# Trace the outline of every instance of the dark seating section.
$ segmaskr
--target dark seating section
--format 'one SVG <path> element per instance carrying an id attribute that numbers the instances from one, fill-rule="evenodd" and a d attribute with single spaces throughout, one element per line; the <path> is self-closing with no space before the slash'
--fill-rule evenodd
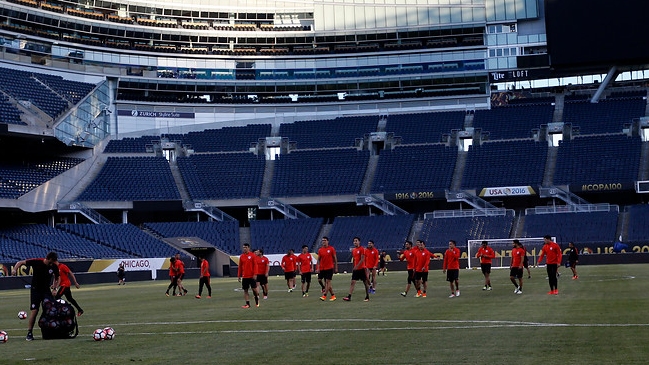
<path id="1" fill-rule="evenodd" d="M 425 241 L 427 249 L 434 253 L 444 253 L 448 246 L 449 240 L 455 240 L 462 252 L 466 252 L 468 239 L 498 239 L 509 238 L 512 228 L 514 219 L 513 214 L 509 213 L 507 215 L 499 216 L 484 216 L 468 217 L 446 218 L 428 218 L 424 220 L 421 232 L 418 238 Z"/>
<path id="2" fill-rule="evenodd" d="M 82 162 L 84 160 L 79 158 L 55 157 L 48 159 L 30 159 L 29 163 L 9 157 L 0 160 L 0 198 L 15 199 L 25 194 L 44 183 L 62 173 Z"/>
<path id="3" fill-rule="evenodd" d="M 303 219 L 258 220 L 250 220 L 251 245 L 255 248 L 262 248 L 265 254 L 279 254 L 286 253 L 289 249 L 293 249 L 298 255 L 301 251 L 302 245 L 307 245 L 310 250 L 313 248 L 322 224 L 322 218 L 305 218 Z"/>
<path id="4" fill-rule="evenodd" d="M 357 236 L 361 239 L 361 245 L 366 247 L 368 241 L 373 240 L 378 250 L 392 250 L 402 248 L 404 243 L 408 236 L 412 226 L 415 216 L 413 215 L 382 215 L 380 216 L 340 217 L 335 218 L 329 233 L 330 243 L 336 249 L 339 262 L 348 262 L 352 259 L 350 249 L 353 245 L 352 242 L 354 237 Z"/>
<path id="5" fill-rule="evenodd" d="M 9 100 L 5 95 L 0 95 L 0 123 L 7 124 L 24 125 L 28 125 L 21 121 L 20 115 L 23 113 L 15 107 Z"/>
<path id="6" fill-rule="evenodd" d="M 517 186 L 526 186 L 530 185 L 535 187 L 542 184 L 547 157 L 548 146 L 546 142 L 536 142 L 532 140 L 519 140 L 517 141 L 498 141 L 486 142 L 481 145 L 471 145 L 468 153 L 461 186 L 468 189 L 490 187 Z"/>
<path id="7" fill-rule="evenodd" d="M 369 157 L 369 151 L 359 151 L 353 148 L 346 149 L 316 150 L 301 151 L 296 150 L 288 154 L 283 154 L 280 159 L 276 160 L 271 193 L 272 197 L 355 194 L 360 192 L 363 179 L 367 168 Z"/>
<path id="8" fill-rule="evenodd" d="M 565 250 L 569 241 L 573 241 L 579 247 L 592 243 L 608 243 L 612 244 L 615 240 L 618 216 L 618 212 L 591 212 L 587 213 L 568 213 L 540 214 L 526 215 L 524 225 L 522 237 L 542 237 L 548 234 L 554 235 Z"/>
<path id="9" fill-rule="evenodd" d="M 174 180 L 167 160 L 163 157 L 109 157 L 96 177 L 80 195 L 77 199 L 81 201 L 122 201 L 145 200 L 181 200 L 180 194 Z"/>
<path id="10" fill-rule="evenodd" d="M 644 116 L 646 107 L 646 96 L 618 97 L 614 96 L 601 100 L 597 103 L 592 103 L 588 100 L 566 101 L 564 105 L 563 120 L 566 123 L 571 123 L 573 127 L 579 127 L 580 134 L 621 133 L 625 123 L 631 123 L 634 118 L 638 118 Z"/>
<path id="11" fill-rule="evenodd" d="M 489 132 L 489 139 L 494 140 L 503 139 L 532 138 L 532 129 L 538 129 L 542 125 L 551 123 L 553 119 L 554 105 L 550 103 L 542 103 L 538 104 L 525 104 L 499 107 L 495 107 L 489 110 L 476 110 L 473 122 L 474 129 L 481 128 L 483 132 Z"/>
<path id="12" fill-rule="evenodd" d="M 636 205 L 628 207 L 628 232 L 625 241 L 638 244 L 647 245 L 649 242 L 649 205 L 644 204 L 642 205 Z"/>
<path id="13" fill-rule="evenodd" d="M 194 199 L 234 199 L 259 197 L 263 181 L 265 164 L 265 156 L 257 156 L 249 152 L 244 153 L 196 154 L 186 157 L 178 157 L 177 163 L 190 196 Z"/>
<path id="14" fill-rule="evenodd" d="M 640 166 L 641 148 L 642 143 L 640 137 L 629 137 L 625 135 L 606 135 L 602 136 L 580 136 L 568 141 L 561 141 L 559 146 L 554 181 L 554 185 L 577 184 L 587 184 L 607 182 L 631 182 L 637 179 Z"/>
<path id="15" fill-rule="evenodd" d="M 385 129 L 387 133 L 394 133 L 394 136 L 401 136 L 403 144 L 437 143 L 442 142 L 442 134 L 450 134 L 453 129 L 459 130 L 463 129 L 465 116 L 465 112 L 461 111 L 451 111 L 449 112 L 439 112 L 404 114 L 395 114 L 388 117 Z"/>
<path id="16" fill-rule="evenodd" d="M 44 74 L 33 74 L 34 78 L 44 84 L 50 89 L 56 92 L 57 95 L 74 104 L 79 102 L 95 88 L 94 84 L 68 80 L 64 80 L 61 76 L 57 76 Z"/>
<path id="17" fill-rule="evenodd" d="M 398 146 L 391 150 L 385 150 L 381 151 L 372 189 L 373 193 L 442 190 L 450 188 L 457 157 L 457 148 L 440 145 L 425 145 L 421 146 Z"/>
<path id="18" fill-rule="evenodd" d="M 348 147 L 355 146 L 357 139 L 362 139 L 366 135 L 377 131 L 378 121 L 378 116 L 355 116 L 351 117 L 341 117 L 331 120 L 321 120 L 299 121 L 289 124 L 280 124 L 280 136 L 284 137 L 288 137 L 290 142 L 296 142 L 298 149 L 319 148 Z"/>
<path id="19" fill-rule="evenodd" d="M 239 229 L 239 223 L 236 221 L 226 221 L 222 222 L 216 221 L 208 221 L 206 222 L 176 222 L 154 223 L 145 223 L 144 226 L 165 238 L 184 237 L 197 237 L 209 243 L 218 249 L 232 255 L 238 255 L 241 251 Z"/>
<path id="20" fill-rule="evenodd" d="M 154 142 L 158 143 L 160 141 L 160 137 L 152 136 L 142 136 L 135 138 L 129 137 L 116 140 L 110 140 L 104 149 L 104 153 L 147 153 L 147 145 L 152 146 Z"/>

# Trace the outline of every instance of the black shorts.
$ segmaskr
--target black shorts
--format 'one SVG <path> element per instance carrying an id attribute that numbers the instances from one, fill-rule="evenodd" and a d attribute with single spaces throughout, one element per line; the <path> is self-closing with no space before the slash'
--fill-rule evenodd
<path id="1" fill-rule="evenodd" d="M 296 277 L 296 273 L 294 271 L 292 272 L 285 272 L 284 276 L 286 280 L 293 279 Z"/>
<path id="2" fill-rule="evenodd" d="M 367 279 L 366 270 L 364 269 L 360 269 L 356 270 L 353 270 L 351 280 L 354 281 L 359 281 L 357 280 L 366 281 Z"/>
<path id="3" fill-rule="evenodd" d="M 529 266 L 529 260 L 527 255 L 525 255 L 523 261 L 523 266 L 524 268 L 528 268 Z"/>
<path id="4" fill-rule="evenodd" d="M 256 281 L 252 278 L 242 278 L 242 282 L 241 280 L 243 290 L 247 290 L 250 288 L 254 289 L 258 286 L 257 285 Z"/>
<path id="5" fill-rule="evenodd" d="M 569 261 L 569 267 L 574 268 L 576 267 L 577 263 L 576 261 Z"/>
<path id="6" fill-rule="evenodd" d="M 512 267 L 511 269 L 510 267 L 510 277 L 516 278 L 520 278 L 519 279 L 523 277 L 523 268 Z"/>
<path id="7" fill-rule="evenodd" d="M 319 281 L 324 279 L 322 271 L 320 271 L 317 273 L 317 277 Z"/>
<path id="8" fill-rule="evenodd" d="M 301 283 L 311 283 L 311 276 L 312 276 L 311 272 L 306 272 L 308 273 L 302 273 L 301 276 Z"/>
<path id="9" fill-rule="evenodd" d="M 268 277 L 265 275 L 259 275 L 258 273 L 257 277 L 256 282 L 260 284 L 258 285 L 266 285 L 268 282 Z"/>
<path id="10" fill-rule="evenodd" d="M 34 309 L 38 310 L 40 306 L 44 299 L 49 299 L 53 301 L 55 299 L 54 298 L 49 290 L 37 290 L 36 288 L 32 287 L 30 291 L 30 310 L 34 310 Z"/>
<path id="11" fill-rule="evenodd" d="M 415 279 L 419 281 L 420 280 L 423 282 L 427 282 L 428 280 L 428 272 L 415 272 Z"/>
<path id="12" fill-rule="evenodd" d="M 446 280 L 450 282 L 453 281 L 455 281 L 459 279 L 459 269 L 448 269 L 446 273 L 447 274 L 447 278 Z"/>
<path id="13" fill-rule="evenodd" d="M 184 278 L 185 274 L 184 273 L 182 274 L 177 275 L 177 280 L 181 280 L 181 282 Z"/>
<path id="14" fill-rule="evenodd" d="M 408 274 L 407 283 L 410 284 L 411 284 L 416 280 L 415 275 L 414 269 L 408 269 Z"/>
<path id="15" fill-rule="evenodd" d="M 481 263 L 481 270 L 483 274 L 490 274 L 491 272 L 491 268 L 492 264 L 488 263 Z"/>
<path id="16" fill-rule="evenodd" d="M 322 275 L 322 279 L 327 280 L 332 280 L 334 272 L 334 270 L 333 269 L 330 269 L 326 270 L 321 270 L 320 273 Z"/>

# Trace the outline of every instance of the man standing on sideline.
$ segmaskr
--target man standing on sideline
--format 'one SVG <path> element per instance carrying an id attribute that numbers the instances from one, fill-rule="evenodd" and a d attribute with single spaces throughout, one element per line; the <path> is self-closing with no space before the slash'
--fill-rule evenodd
<path id="1" fill-rule="evenodd" d="M 349 293 L 346 297 L 343 298 L 344 301 L 351 301 L 352 296 L 356 282 L 356 281 L 361 280 L 365 287 L 365 297 L 364 301 L 369 301 L 369 284 L 367 276 L 368 272 L 368 269 L 365 264 L 365 259 L 366 249 L 361 246 L 359 237 L 354 237 L 353 240 L 352 256 L 353 262 L 353 267 Z"/>
<path id="2" fill-rule="evenodd" d="M 549 282 L 550 290 L 547 294 L 550 295 L 558 295 L 558 286 L 557 271 L 558 267 L 561 263 L 562 253 L 559 245 L 551 240 L 553 239 L 549 234 L 544 237 L 544 245 L 541 249 L 537 265 L 538 264 L 539 266 L 544 256 L 546 256 L 546 268 Z"/>
<path id="3" fill-rule="evenodd" d="M 207 298 L 211 298 L 212 291 L 210 282 L 211 276 L 209 269 L 209 264 L 207 260 L 201 257 L 197 257 L 200 264 L 200 268 L 199 287 L 198 294 L 194 298 L 201 299 L 203 289 L 204 285 L 208 290 L 208 294 Z"/>
<path id="4" fill-rule="evenodd" d="M 526 270 L 528 275 L 528 279 L 531 279 L 531 274 L 529 266 L 529 262 L 528 255 L 527 251 L 524 245 L 521 242 L 520 246 L 525 252 L 525 254 L 523 260 L 523 266 L 524 270 Z"/>
<path id="5" fill-rule="evenodd" d="M 510 279 L 515 287 L 514 294 L 522 294 L 523 284 L 523 260 L 525 255 L 525 251 L 522 247 L 518 239 L 514 239 L 512 243 L 513 247 L 511 251 Z M 519 279 L 517 284 L 516 279 Z"/>
<path id="6" fill-rule="evenodd" d="M 365 264 L 368 270 L 369 276 L 368 278 L 370 285 L 369 293 L 374 294 L 376 291 L 376 279 L 378 267 L 379 259 L 379 252 L 374 246 L 374 241 L 369 240 L 367 246 L 365 254 Z"/>
<path id="7" fill-rule="evenodd" d="M 303 245 L 301 254 L 297 256 L 297 263 L 299 271 L 301 275 L 301 288 L 303 297 L 308 297 L 308 292 L 310 287 L 311 279 L 311 274 L 313 270 L 313 266 L 312 255 L 309 253 L 307 245 Z"/>
<path id="8" fill-rule="evenodd" d="M 578 279 L 578 277 L 576 267 L 578 260 L 579 254 L 573 242 L 569 242 L 569 253 L 568 251 L 569 256 L 568 258 L 569 266 L 573 274 L 572 280 L 573 279 L 574 280 Z"/>
<path id="9" fill-rule="evenodd" d="M 446 251 L 444 255 L 443 266 L 443 271 L 447 276 L 446 280 L 449 282 L 451 294 L 450 293 L 449 298 L 460 296 L 459 283 L 459 259 L 461 255 L 460 249 L 456 247 L 456 241 L 450 239 L 449 243 L 449 247 Z"/>
<path id="10" fill-rule="evenodd" d="M 171 257 L 170 259 L 169 270 L 170 283 L 165 293 L 165 294 L 168 298 L 169 294 L 169 290 L 173 288 L 172 296 L 176 296 L 177 281 L 176 272 L 175 261 L 175 257 Z"/>
<path id="11" fill-rule="evenodd" d="M 407 265 L 407 285 L 405 291 L 400 293 L 401 296 L 406 297 L 411 286 L 414 283 L 416 289 L 419 293 L 419 289 L 415 278 L 415 267 L 416 253 L 413 249 L 411 241 L 407 240 L 405 243 L 405 249 L 400 253 L 399 257 L 400 261 L 406 261 Z"/>
<path id="12" fill-rule="evenodd" d="M 417 247 L 415 250 L 415 255 L 416 259 L 415 264 L 415 278 L 417 282 L 417 292 L 416 297 L 420 297 L 427 298 L 427 285 L 429 268 L 429 264 L 432 257 L 432 253 L 426 249 L 424 240 L 417 240 Z"/>
<path id="13" fill-rule="evenodd" d="M 325 290 L 323 294 L 320 298 L 324 302 L 327 298 L 327 293 L 331 294 L 329 301 L 335 301 L 336 297 L 333 290 L 332 284 L 332 280 L 334 272 L 338 272 L 338 263 L 335 248 L 329 245 L 329 238 L 325 236 L 321 241 L 321 246 L 318 252 L 318 260 L 317 265 L 319 271 L 322 275 L 325 287 Z"/>
<path id="14" fill-rule="evenodd" d="M 78 290 L 80 287 L 73 272 L 69 268 L 68 266 L 64 264 L 57 261 L 58 270 L 59 270 L 60 283 L 60 287 L 55 296 L 55 299 L 59 299 L 63 296 L 65 296 L 66 300 L 71 304 L 77 309 L 77 316 L 80 316 L 84 314 L 84 312 L 77 302 L 72 296 L 71 289 L 71 283 L 70 277 Z"/>
<path id="15" fill-rule="evenodd" d="M 256 272 L 256 262 L 255 255 L 250 250 L 250 245 L 247 243 L 243 243 L 242 253 L 239 258 L 238 269 L 238 281 L 242 283 L 242 288 L 244 291 L 244 296 L 245 304 L 241 307 L 245 309 L 250 308 L 249 293 L 249 289 L 252 289 L 256 307 L 259 307 L 258 287 L 257 289 L 255 270 Z"/>
<path id="16" fill-rule="evenodd" d="M 295 255 L 293 249 L 289 249 L 286 255 L 284 255 L 281 261 L 281 266 L 284 271 L 284 275 L 287 283 L 288 288 L 288 292 L 292 292 L 296 285 L 295 281 L 296 275 L 296 271 L 297 259 Z"/>
<path id="17" fill-rule="evenodd" d="M 270 266 L 270 262 L 268 258 L 264 256 L 263 249 L 256 249 L 254 253 L 255 253 L 256 257 L 256 281 L 263 293 L 263 299 L 268 299 L 268 278 Z"/>
<path id="18" fill-rule="evenodd" d="M 30 291 L 30 313 L 28 323 L 28 332 L 26 338 L 27 341 L 31 341 L 34 339 L 33 334 L 33 329 L 36 317 L 39 311 L 39 307 L 44 299 L 54 300 L 54 294 L 59 285 L 60 280 L 58 267 L 56 263 L 58 260 L 58 255 L 54 252 L 49 252 L 44 259 L 42 258 L 28 259 L 17 262 L 12 269 L 12 275 L 15 276 L 21 266 L 27 266 L 32 268 L 32 279 Z"/>
<path id="19" fill-rule="evenodd" d="M 482 290 L 492 290 L 490 278 L 491 268 L 492 264 L 492 260 L 496 257 L 493 249 L 488 245 L 488 241 L 482 241 L 482 246 L 478 250 L 475 257 L 480 259 L 481 270 L 484 277 L 484 285 Z"/>
<path id="20" fill-rule="evenodd" d="M 185 273 L 185 265 L 181 258 L 179 253 L 178 252 L 175 256 L 175 266 L 177 286 L 179 290 L 179 296 L 188 294 L 188 291 L 184 286 L 182 283 Z"/>

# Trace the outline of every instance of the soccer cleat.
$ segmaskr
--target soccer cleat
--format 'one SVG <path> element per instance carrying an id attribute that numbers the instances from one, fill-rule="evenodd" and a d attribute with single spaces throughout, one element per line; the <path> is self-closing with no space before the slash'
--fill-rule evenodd
<path id="1" fill-rule="evenodd" d="M 415 298 L 416 296 L 418 298 L 422 296 L 421 292 L 419 291 L 415 294 Z"/>
<path id="2" fill-rule="evenodd" d="M 449 298 L 454 298 L 455 296 L 454 292 L 453 294 L 452 292 L 449 296 Z"/>
<path id="3" fill-rule="evenodd" d="M 488 291 L 491 291 L 492 289 L 491 285 L 490 287 L 489 285 L 487 288 Z"/>
<path id="4" fill-rule="evenodd" d="M 324 295 L 320 297 L 320 300 L 325 301 L 327 300 L 327 297 Z"/>
<path id="5" fill-rule="evenodd" d="M 551 291 L 547 292 L 548 295 L 554 295 L 554 290 L 549 290 Z"/>
<path id="6" fill-rule="evenodd" d="M 25 337 L 26 341 L 32 341 L 34 339 L 33 334 L 30 330 L 27 334 L 26 339 Z"/>
<path id="7" fill-rule="evenodd" d="M 367 296 L 364 300 L 364 302 L 369 302 L 370 300 L 369 296 L 368 298 Z"/>
<path id="8" fill-rule="evenodd" d="M 559 294 L 558 289 L 554 289 L 556 290 L 553 290 L 552 294 L 554 295 L 558 295 Z"/>
<path id="9" fill-rule="evenodd" d="M 351 301 L 351 297 L 350 296 L 346 296 L 342 298 L 344 299 L 342 300 L 347 301 Z"/>
<path id="10" fill-rule="evenodd" d="M 294 289 L 290 288 L 288 290 L 289 293 L 293 292 L 293 290 Z"/>
<path id="11" fill-rule="evenodd" d="M 457 298 L 458 297 L 460 296 L 460 292 L 458 289 L 455 294 Z"/>
<path id="12" fill-rule="evenodd" d="M 370 295 L 371 294 L 375 294 L 376 293 L 375 289 L 371 288 L 369 290 Z"/>
<path id="13" fill-rule="evenodd" d="M 183 289 L 184 294 L 185 296 L 188 292 L 188 290 L 187 289 Z"/>
<path id="14" fill-rule="evenodd" d="M 263 297 L 264 300 L 267 300 L 268 298 L 267 294 L 266 296 L 265 294 Z"/>
<path id="15" fill-rule="evenodd" d="M 424 298 L 428 297 L 427 296 L 427 293 L 423 292 L 425 293 L 422 293 L 421 297 Z"/>
<path id="16" fill-rule="evenodd" d="M 309 293 L 307 292 L 306 291 L 304 295 L 307 297 L 309 296 Z"/>
<path id="17" fill-rule="evenodd" d="M 405 292 L 401 292 L 400 295 L 404 297 L 408 296 L 407 295 L 407 293 Z"/>
<path id="18" fill-rule="evenodd" d="M 261 304 L 257 303 L 255 304 L 256 308 L 259 308 L 261 306 L 259 305 Z"/>
<path id="19" fill-rule="evenodd" d="M 335 295 L 332 295 L 330 299 L 328 300 L 331 301 L 335 301 L 337 299 Z"/>
<path id="20" fill-rule="evenodd" d="M 195 298 L 197 299 L 201 299 L 201 296 L 200 295 L 196 295 Z"/>
<path id="21" fill-rule="evenodd" d="M 241 306 L 241 308 L 246 309 L 250 308 L 250 305 L 248 304 Z"/>
<path id="22" fill-rule="evenodd" d="M 520 289 L 515 292 L 517 294 L 523 294 L 522 289 L 521 291 Z"/>
<path id="23" fill-rule="evenodd" d="M 211 295 L 208 295 L 207 298 L 210 299 L 211 299 Z"/>
<path id="24" fill-rule="evenodd" d="M 169 293 L 167 292 L 164 294 L 168 297 L 169 297 Z"/>
<path id="25" fill-rule="evenodd" d="M 528 279 L 531 279 L 531 275 L 528 275 Z"/>
<path id="26" fill-rule="evenodd" d="M 83 310 L 79 310 L 77 314 L 77 317 L 79 317 L 83 315 L 84 313 L 84 311 Z"/>
<path id="27" fill-rule="evenodd" d="M 487 286 L 485 286 L 487 285 L 483 286 L 482 290 L 487 290 Z"/>
<path id="28" fill-rule="evenodd" d="M 519 290 L 518 286 L 517 286 L 514 291 L 514 293 L 517 293 Z"/>
<path id="29" fill-rule="evenodd" d="M 572 280 L 574 280 L 578 279 L 578 275 L 577 277 L 576 275 L 572 277 Z"/>

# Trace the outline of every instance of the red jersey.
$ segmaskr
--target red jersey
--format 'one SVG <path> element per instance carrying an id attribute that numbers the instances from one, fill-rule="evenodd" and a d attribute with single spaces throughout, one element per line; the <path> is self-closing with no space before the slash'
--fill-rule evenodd
<path id="1" fill-rule="evenodd" d="M 477 258 L 480 258 L 480 263 L 483 264 L 491 264 L 493 259 L 496 257 L 494 250 L 491 247 L 487 246 L 485 247 L 480 247 L 477 252 L 476 255 Z"/>
<path id="2" fill-rule="evenodd" d="M 267 276 L 269 269 L 270 262 L 269 262 L 268 258 L 262 255 L 263 256 L 256 256 L 255 261 L 256 266 L 255 273 L 256 275 L 260 275 Z"/>
<path id="3" fill-rule="evenodd" d="M 374 248 L 366 248 L 365 251 L 365 267 L 369 268 L 370 269 L 376 268 L 378 267 L 379 257 L 380 255 L 378 250 L 377 249 L 373 247 Z"/>
<path id="4" fill-rule="evenodd" d="M 359 270 L 367 268 L 367 257 L 366 255 L 368 250 L 360 246 L 358 247 L 354 247 L 352 250 L 353 265 L 353 270 Z"/>
<path id="5" fill-rule="evenodd" d="M 410 270 L 414 270 L 416 263 L 416 253 L 415 249 L 411 249 L 409 250 L 404 250 L 400 256 L 399 258 L 402 262 L 404 259 L 407 263 L 407 269 Z"/>
<path id="6" fill-rule="evenodd" d="M 200 277 L 210 277 L 209 264 L 207 260 L 203 259 L 201 263 L 200 270 Z"/>
<path id="7" fill-rule="evenodd" d="M 69 278 L 69 275 L 71 271 L 68 266 L 62 263 L 59 263 L 58 266 L 59 271 L 60 279 L 59 285 L 62 287 L 71 287 L 71 282 Z"/>
<path id="8" fill-rule="evenodd" d="M 310 273 L 312 270 L 312 262 L 313 256 L 309 253 L 301 253 L 301 254 L 297 256 L 297 261 L 299 265 L 300 271 L 300 273 L 304 274 L 305 273 Z"/>
<path id="9" fill-rule="evenodd" d="M 421 249 L 413 249 L 415 252 L 415 272 L 429 272 L 429 263 L 432 257 L 432 253 L 425 248 Z"/>
<path id="10" fill-rule="evenodd" d="M 443 261 L 443 270 L 459 270 L 460 266 L 459 265 L 459 259 L 461 255 L 461 252 L 459 248 L 456 247 L 452 249 L 450 248 L 446 250 Z"/>
<path id="11" fill-rule="evenodd" d="M 172 264 L 170 261 L 169 270 L 169 275 L 170 277 L 174 277 L 176 274 L 175 260 Z"/>
<path id="12" fill-rule="evenodd" d="M 562 258 L 562 253 L 560 247 L 557 243 L 551 241 L 548 243 L 543 245 L 539 256 L 538 263 L 540 264 L 543 258 L 543 257 L 547 255 L 546 260 L 546 264 L 553 264 L 560 265 Z"/>
<path id="13" fill-rule="evenodd" d="M 238 272 L 238 278 L 252 278 L 255 276 L 256 262 L 254 253 L 250 252 L 241 255 L 239 259 Z"/>
<path id="14" fill-rule="evenodd" d="M 318 251 L 318 264 L 320 270 L 329 270 L 334 269 L 336 253 L 335 249 L 331 245 L 326 247 L 321 247 Z"/>
<path id="15" fill-rule="evenodd" d="M 176 274 L 179 275 L 186 273 L 185 272 L 185 265 L 183 261 L 179 259 L 178 258 L 175 262 Z"/>
<path id="16" fill-rule="evenodd" d="M 281 266 L 284 270 L 286 272 L 294 272 L 296 271 L 297 259 L 295 255 L 290 255 L 286 254 L 288 255 L 284 255 L 281 261 Z"/>
<path id="17" fill-rule="evenodd" d="M 516 247 L 511 250 L 511 267 L 514 268 L 523 268 L 523 264 L 524 256 L 526 255 L 526 251 L 522 248 L 518 247 Z"/>

